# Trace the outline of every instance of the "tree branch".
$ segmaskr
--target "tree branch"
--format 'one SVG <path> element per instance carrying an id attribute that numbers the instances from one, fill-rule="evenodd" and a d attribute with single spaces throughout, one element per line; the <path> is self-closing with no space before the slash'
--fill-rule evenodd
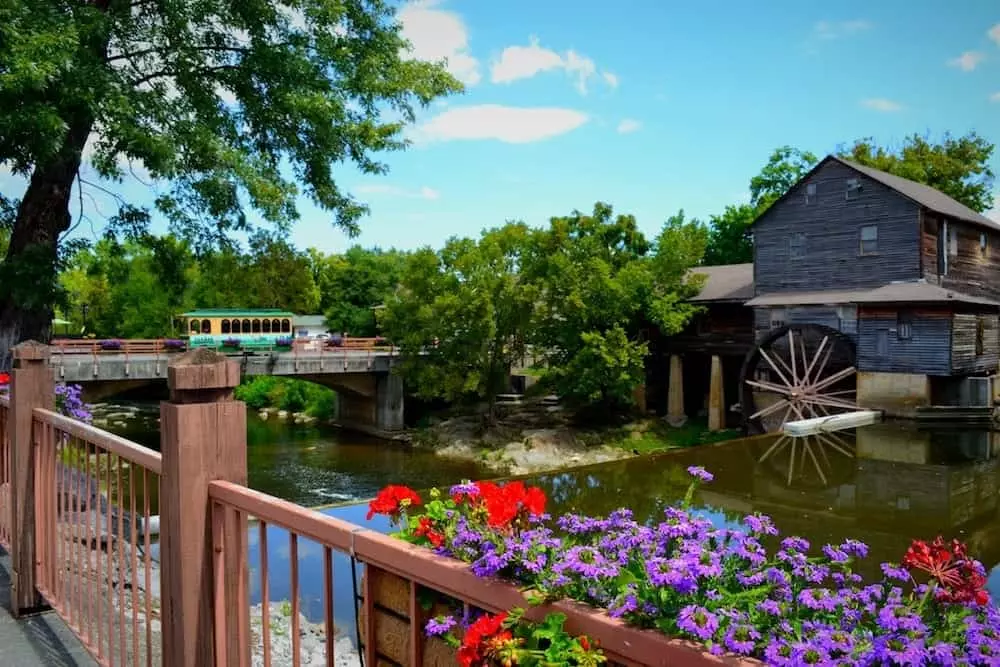
<path id="1" fill-rule="evenodd" d="M 130 86 L 135 87 L 149 82 L 157 78 L 170 77 L 176 77 L 183 72 L 170 69 L 164 69 L 141 77 L 132 81 L 128 82 Z M 240 67 L 236 65 L 217 65 L 219 66 L 208 67 L 192 71 L 187 73 L 200 75 L 209 74 L 220 71 L 230 70 L 235 71 Z"/>

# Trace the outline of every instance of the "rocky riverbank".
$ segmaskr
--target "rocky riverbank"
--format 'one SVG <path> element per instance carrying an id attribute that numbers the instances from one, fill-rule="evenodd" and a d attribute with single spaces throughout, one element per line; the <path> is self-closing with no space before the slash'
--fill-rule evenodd
<path id="1" fill-rule="evenodd" d="M 299 652 L 300 664 L 304 667 L 317 667 L 331 665 L 338 667 L 357 667 L 359 663 L 359 655 L 350 637 L 338 629 L 334 642 L 332 659 L 328 662 L 326 654 L 326 635 L 324 623 L 311 623 L 300 611 L 299 616 Z M 292 611 L 290 602 L 271 602 L 268 608 L 270 651 L 271 665 L 293 665 L 292 630 Z M 250 615 L 252 642 L 252 666 L 263 667 L 262 604 L 257 604 L 250 608 Z"/>
<path id="2" fill-rule="evenodd" d="M 258 415 L 262 420 L 277 419 L 277 420 L 290 421 L 296 424 L 315 424 L 321 420 L 304 412 L 291 412 L 274 408 L 263 408 L 258 411 Z"/>
<path id="3" fill-rule="evenodd" d="M 440 456 L 477 460 L 499 473 L 515 475 L 538 473 L 573 466 L 587 465 L 739 437 L 739 432 L 732 430 L 709 432 L 703 423 L 695 419 L 677 428 L 656 417 L 637 419 L 628 423 L 601 427 L 582 427 L 572 421 L 568 412 L 555 405 L 534 402 L 502 407 L 496 423 L 488 428 L 481 414 L 459 414 L 444 418 L 432 418 L 426 427 L 409 432 L 409 439 L 416 446 L 431 448 Z"/>

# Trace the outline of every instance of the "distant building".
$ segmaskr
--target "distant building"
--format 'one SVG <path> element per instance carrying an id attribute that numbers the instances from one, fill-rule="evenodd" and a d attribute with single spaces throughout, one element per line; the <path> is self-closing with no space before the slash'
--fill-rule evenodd
<path id="1" fill-rule="evenodd" d="M 300 338 L 311 337 L 328 333 L 328 328 L 326 324 L 326 319 L 324 315 L 295 315 L 292 320 L 293 335 Z"/>

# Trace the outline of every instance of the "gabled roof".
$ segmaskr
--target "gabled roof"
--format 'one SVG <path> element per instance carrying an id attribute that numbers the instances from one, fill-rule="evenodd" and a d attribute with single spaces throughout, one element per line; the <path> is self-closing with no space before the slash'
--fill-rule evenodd
<path id="1" fill-rule="evenodd" d="M 691 299 L 692 302 L 743 302 L 754 297 L 753 268 L 753 263 L 695 267 L 690 270 L 690 274 L 705 275 L 705 281 L 699 294 Z"/>
<path id="2" fill-rule="evenodd" d="M 752 227 L 762 219 L 781 201 L 790 195 L 798 186 L 831 161 L 841 164 L 868 178 L 878 182 L 917 204 L 935 213 L 995 230 L 1000 231 L 1000 222 L 991 219 L 973 210 L 945 194 L 929 186 L 879 170 L 833 155 L 829 155 L 817 164 L 752 223 Z"/>
<path id="3" fill-rule="evenodd" d="M 1000 222 L 992 220 L 939 191 L 927 185 L 910 180 L 848 160 L 834 156 L 829 157 L 884 185 L 928 209 L 942 215 L 1000 230 Z"/>

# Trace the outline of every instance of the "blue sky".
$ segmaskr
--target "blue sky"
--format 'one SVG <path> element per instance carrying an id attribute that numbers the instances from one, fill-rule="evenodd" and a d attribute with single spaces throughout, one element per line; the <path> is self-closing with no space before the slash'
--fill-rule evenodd
<path id="1" fill-rule="evenodd" d="M 964 0 L 951 6 L 932 0 L 845 1 L 822 7 L 786 0 L 751 3 L 735 0 L 707 4 L 657 0 L 622 0 L 618 4 L 565 0 L 485 2 L 481 0 L 426 1 L 402 6 L 401 18 L 417 58 L 448 58 L 450 69 L 467 84 L 467 91 L 423 110 L 410 135 L 415 144 L 406 152 L 386 156 L 390 174 L 364 178 L 349 167 L 340 168 L 340 183 L 372 207 L 358 238 L 351 240 L 330 225 L 329 216 L 307 204 L 291 239 L 299 246 L 337 252 L 354 243 L 407 248 L 440 244 L 451 235 L 471 235 L 514 218 L 536 224 L 602 200 L 637 216 L 643 229 L 653 236 L 665 218 L 681 208 L 702 219 L 748 197 L 747 185 L 774 147 L 789 144 L 823 155 L 856 138 L 871 136 L 889 145 L 914 132 L 962 134 L 972 129 L 1000 145 L 1000 6 L 993 0 Z M 135 181 L 113 186 L 132 198 L 147 198 Z M 4 193 L 18 194 L 10 177 L 0 180 Z M 1000 154 L 992 165 L 1000 173 Z"/>

